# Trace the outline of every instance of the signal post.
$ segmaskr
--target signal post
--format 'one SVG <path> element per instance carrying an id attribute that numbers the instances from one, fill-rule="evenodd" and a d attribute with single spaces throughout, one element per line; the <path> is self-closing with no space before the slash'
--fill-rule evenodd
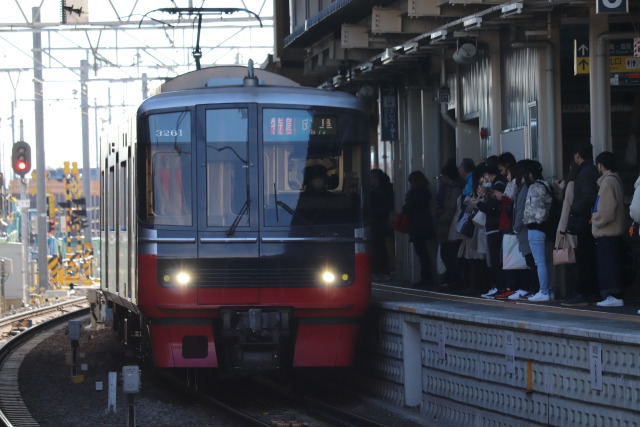
<path id="1" fill-rule="evenodd" d="M 26 183 L 24 180 L 25 175 L 31 170 L 31 150 L 29 144 L 23 141 L 17 141 L 12 148 L 12 166 L 14 173 L 20 176 L 21 182 L 21 194 L 17 204 L 20 209 L 21 223 L 22 254 L 23 300 L 23 306 L 27 306 L 29 301 L 28 295 L 29 281 L 29 273 L 28 275 L 29 265 L 29 221 L 28 212 L 30 201 L 26 197 Z"/>

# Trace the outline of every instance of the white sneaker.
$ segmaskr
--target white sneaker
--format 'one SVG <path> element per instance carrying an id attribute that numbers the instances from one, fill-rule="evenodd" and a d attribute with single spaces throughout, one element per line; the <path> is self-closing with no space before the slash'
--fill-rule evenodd
<path id="1" fill-rule="evenodd" d="M 498 289 L 494 287 L 489 291 L 486 293 L 481 295 L 482 298 L 491 299 L 493 299 L 495 294 L 499 293 L 498 292 Z"/>
<path id="2" fill-rule="evenodd" d="M 539 302 L 550 301 L 550 297 L 549 294 L 545 294 L 541 292 L 539 292 L 534 295 L 530 296 L 527 300 L 533 302 Z"/>
<path id="3" fill-rule="evenodd" d="M 516 300 L 523 299 L 528 293 L 528 291 L 522 290 L 517 290 L 516 292 L 508 297 L 509 300 Z"/>
<path id="4" fill-rule="evenodd" d="M 598 306 L 603 307 L 619 307 L 624 305 L 624 303 L 622 299 L 620 299 L 616 298 L 611 295 L 608 295 L 606 299 L 595 304 Z"/>

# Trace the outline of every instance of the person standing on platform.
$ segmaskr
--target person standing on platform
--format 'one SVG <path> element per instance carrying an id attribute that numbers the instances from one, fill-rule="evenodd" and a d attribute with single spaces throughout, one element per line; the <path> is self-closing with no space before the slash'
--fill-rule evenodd
<path id="1" fill-rule="evenodd" d="M 535 262 L 539 283 L 539 291 L 526 299 L 532 302 L 542 302 L 551 300 L 552 278 L 548 262 L 548 248 L 545 230 L 545 224 L 549 217 L 553 200 L 553 194 L 551 189 L 543 179 L 541 163 L 532 161 L 525 165 L 524 175 L 528 188 L 523 217 L 523 221 L 528 230 L 528 239 Z"/>
<path id="2" fill-rule="evenodd" d="M 517 238 L 520 252 L 525 259 L 528 269 L 521 281 L 520 285 L 513 295 L 508 296 L 508 300 L 513 300 L 526 299 L 531 291 L 539 288 L 539 284 L 536 265 L 529 243 L 528 230 L 524 223 L 524 211 L 529 187 L 526 182 L 524 175 L 528 163 L 533 160 L 525 159 L 517 162 L 515 169 L 515 180 L 517 184 L 517 192 L 513 207 L 513 231 Z"/>
<path id="3" fill-rule="evenodd" d="M 456 213 L 459 213 L 458 206 L 465 183 L 460 176 L 457 168 L 454 163 L 448 162 L 441 170 L 440 178 L 442 191 L 442 202 L 436 207 L 437 229 L 437 236 L 439 247 L 440 256 L 446 268 L 446 271 L 442 278 L 441 286 L 453 289 L 461 286 L 462 275 L 461 274 L 461 267 L 457 255 L 461 239 L 449 240 L 452 223 L 457 223 L 457 218 Z"/>
<path id="4" fill-rule="evenodd" d="M 433 273 L 431 265 L 432 261 L 428 253 L 427 241 L 436 237 L 436 233 L 431 210 L 431 204 L 432 196 L 429 183 L 425 175 L 420 171 L 414 171 L 409 174 L 408 179 L 409 189 L 405 196 L 405 202 L 402 208 L 402 213 L 409 217 L 409 239 L 419 260 L 421 280 L 414 285 L 422 287 L 433 285 Z"/>
<path id="5" fill-rule="evenodd" d="M 564 306 L 585 306 L 600 301 L 599 289 L 597 281 L 596 243 L 590 224 L 591 215 L 598 191 L 599 172 L 593 162 L 593 147 L 589 142 L 577 143 L 574 149 L 574 161 L 577 166 L 574 184 L 574 197 L 570 210 L 566 232 L 577 236 L 576 263 L 578 271 L 574 295 L 561 304 Z"/>
<path id="6" fill-rule="evenodd" d="M 515 157 L 509 151 L 498 155 L 498 165 L 501 175 L 505 177 L 507 182 L 504 193 L 496 191 L 492 192 L 493 197 L 501 202 L 501 208 L 499 224 L 499 230 L 504 239 L 504 235 L 516 235 L 513 231 L 514 209 L 514 202 L 516 198 L 517 191 L 517 187 L 515 171 L 516 163 Z M 503 276 L 505 288 L 493 296 L 496 299 L 507 299 L 518 291 L 520 282 L 528 280 L 529 269 L 518 270 L 512 269 L 503 269 Z M 506 249 L 503 243 L 502 248 L 502 257 L 504 258 Z M 519 248 L 515 248 L 515 252 L 519 253 Z M 513 239 L 517 241 L 517 236 Z"/>
<path id="7" fill-rule="evenodd" d="M 370 174 L 371 191 L 372 223 L 371 227 L 372 235 L 372 271 L 374 275 L 386 280 L 390 278 L 391 268 L 389 253 L 387 249 L 387 239 L 394 234 L 390 225 L 390 218 L 394 208 L 394 197 L 393 188 L 389 176 L 380 169 L 371 169 Z"/>
<path id="8" fill-rule="evenodd" d="M 554 248 L 571 248 L 575 250 L 577 247 L 577 236 L 570 234 L 566 232 L 569 214 L 574 197 L 574 191 L 575 177 L 577 166 L 573 160 L 571 160 L 568 173 L 564 180 L 554 180 L 552 184 L 557 195 L 562 202 L 561 212 L 556 233 Z M 561 294 L 564 298 L 566 294 L 566 285 L 564 281 L 556 286 L 557 293 Z M 575 277 L 575 263 L 570 266 L 565 266 L 571 277 Z"/>
<path id="9" fill-rule="evenodd" d="M 634 222 L 636 226 L 640 223 L 640 175 L 634 183 L 634 192 L 631 203 L 629 209 L 629 214 L 631 218 Z M 638 235 L 638 231 L 636 227 L 635 233 L 636 237 Z M 631 233 L 633 238 L 633 233 Z"/>
<path id="10" fill-rule="evenodd" d="M 616 170 L 615 157 L 613 153 L 605 151 L 598 155 L 595 162 L 597 169 L 601 176 L 598 181 L 599 190 L 594 207 L 592 217 L 592 233 L 596 240 L 597 254 L 597 266 L 599 289 L 603 300 L 595 304 L 602 307 L 615 307 L 624 305 L 622 297 L 620 256 L 622 248 L 622 241 L 625 230 L 625 219 L 624 194 L 622 181 Z"/>
<path id="11" fill-rule="evenodd" d="M 493 298 L 498 292 L 504 288 L 504 282 L 502 266 L 502 234 L 499 229 L 502 202 L 495 197 L 495 193 L 504 193 L 506 185 L 506 179 L 501 174 L 498 167 L 498 160 L 497 156 L 491 156 L 486 160 L 487 167 L 484 177 L 484 186 L 481 192 L 482 198 L 473 202 L 479 210 L 485 214 L 485 222 L 484 231 L 487 240 L 488 254 L 487 264 L 489 268 L 491 281 L 490 290 L 482 295 L 483 298 Z"/>

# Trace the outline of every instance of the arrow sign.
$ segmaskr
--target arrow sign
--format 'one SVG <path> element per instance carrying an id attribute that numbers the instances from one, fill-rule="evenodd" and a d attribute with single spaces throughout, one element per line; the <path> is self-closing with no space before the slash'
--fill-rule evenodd
<path id="1" fill-rule="evenodd" d="M 589 48 L 585 44 L 581 44 L 578 48 L 579 57 L 580 56 L 588 56 L 589 54 Z"/>
<path id="2" fill-rule="evenodd" d="M 589 69 L 589 61 L 586 59 L 582 59 L 582 60 L 578 62 L 578 65 L 582 72 L 583 71 L 588 71 Z"/>

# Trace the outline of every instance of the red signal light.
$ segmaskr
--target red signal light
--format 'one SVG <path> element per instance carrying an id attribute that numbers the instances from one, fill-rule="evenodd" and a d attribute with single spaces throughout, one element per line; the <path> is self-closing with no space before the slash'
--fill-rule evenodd
<path id="1" fill-rule="evenodd" d="M 14 144 L 12 148 L 12 167 L 15 173 L 23 177 L 31 170 L 31 152 L 29 144 L 23 141 L 19 141 Z"/>

